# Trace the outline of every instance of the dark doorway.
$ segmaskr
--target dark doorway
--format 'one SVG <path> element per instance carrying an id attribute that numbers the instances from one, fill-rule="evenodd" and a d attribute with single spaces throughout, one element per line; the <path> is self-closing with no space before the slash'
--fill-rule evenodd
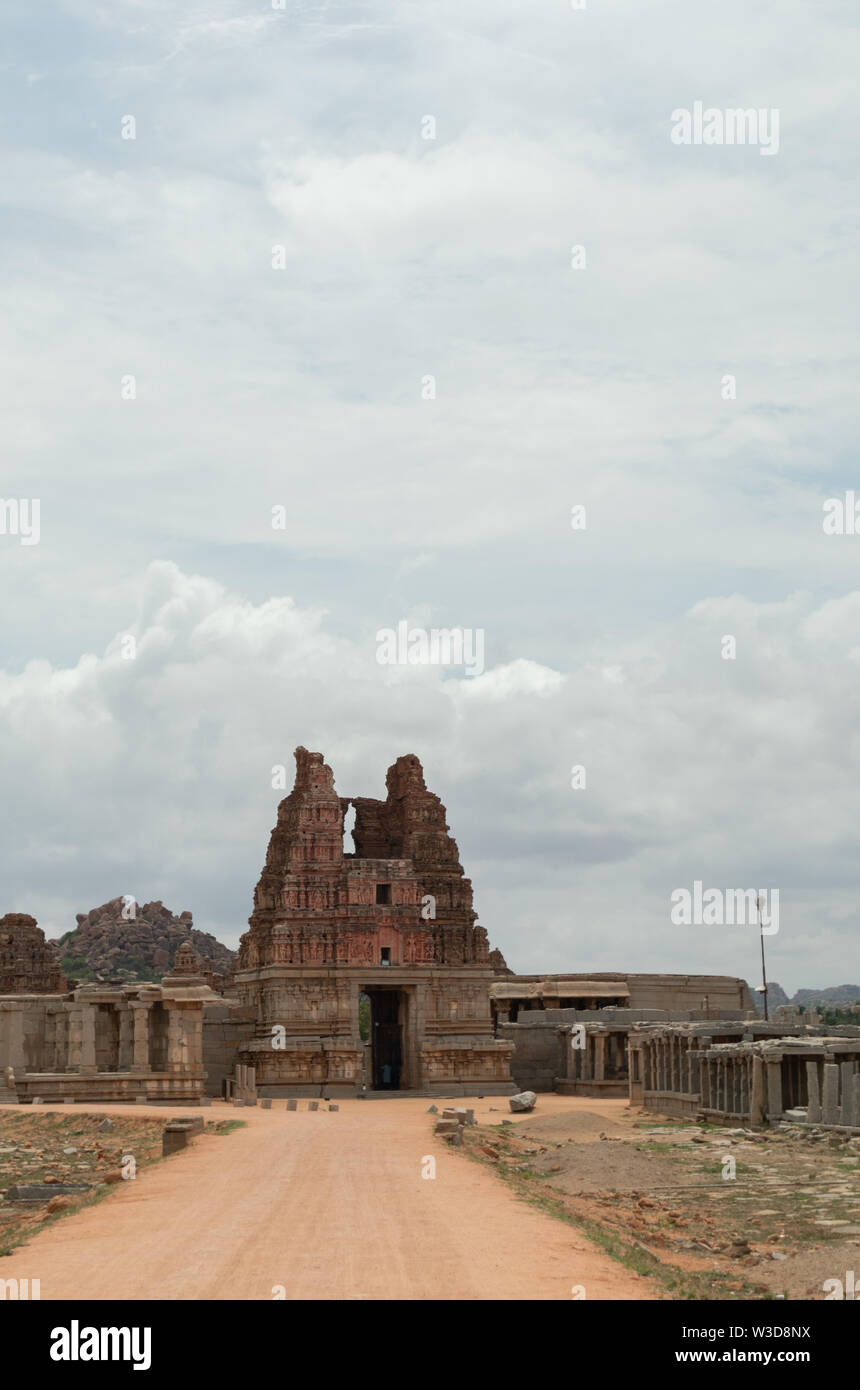
<path id="1" fill-rule="evenodd" d="M 371 1085 L 373 1090 L 399 1090 L 401 1085 L 403 1057 L 403 1029 L 402 1016 L 405 1005 L 403 992 L 395 989 L 369 988 L 366 992 L 370 1000 L 371 1074 Z"/>

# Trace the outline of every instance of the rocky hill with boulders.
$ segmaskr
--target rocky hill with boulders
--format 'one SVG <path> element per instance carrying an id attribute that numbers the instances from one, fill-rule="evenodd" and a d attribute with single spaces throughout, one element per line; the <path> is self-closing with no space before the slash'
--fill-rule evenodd
<path id="1" fill-rule="evenodd" d="M 210 934 L 193 929 L 191 912 L 174 914 L 159 901 L 139 905 L 129 898 L 116 898 L 84 914 L 76 914 L 77 927 L 52 943 L 64 973 L 68 978 L 83 982 L 99 980 L 158 981 L 171 968 L 177 947 L 189 940 L 201 958 L 209 958 L 214 971 L 226 974 L 230 971 L 235 954 Z"/>
<path id="2" fill-rule="evenodd" d="M 778 982 L 768 981 L 768 1002 L 771 1010 L 780 1005 L 796 1005 L 803 1008 L 836 1007 L 849 1005 L 860 1002 L 860 985 L 849 984 L 815 989 L 801 988 L 791 998 Z M 753 997 L 757 1011 L 763 1012 L 763 1003 L 761 994 L 754 993 Z"/>

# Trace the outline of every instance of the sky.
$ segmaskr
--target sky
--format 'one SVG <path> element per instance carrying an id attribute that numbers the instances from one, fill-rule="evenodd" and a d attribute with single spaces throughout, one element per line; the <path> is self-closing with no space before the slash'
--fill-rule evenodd
<path id="1" fill-rule="evenodd" d="M 121 894 L 161 901 L 234 948 L 246 925 L 281 791 L 272 786 L 298 744 L 325 753 L 341 796 L 383 796 L 387 766 L 412 751 L 447 809 L 482 924 L 516 971 L 714 972 L 759 980 L 756 924 L 673 923 L 672 893 L 694 887 L 778 893 L 779 930 L 767 938 L 768 975 L 789 990 L 858 982 L 860 534 L 826 531 L 827 501 L 857 489 L 859 15 L 843 3 L 660 0 L 433 0 L 285 0 L 56 0 L 7 8 L 0 20 L 0 401 L 4 441 L 0 471 L 0 912 L 32 912 L 50 938 L 71 929 L 76 915 Z M 405 621 L 412 632 L 454 628 L 482 634 L 483 666 L 380 664 L 378 633 Z M 675 143 L 673 115 L 703 109 L 778 112 L 778 143 Z M 8 501 L 39 503 L 38 535 L 15 524 Z"/>

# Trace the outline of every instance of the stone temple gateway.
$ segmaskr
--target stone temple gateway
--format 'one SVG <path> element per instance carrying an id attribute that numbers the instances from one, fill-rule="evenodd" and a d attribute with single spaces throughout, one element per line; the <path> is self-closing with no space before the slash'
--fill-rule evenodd
<path id="1" fill-rule="evenodd" d="M 427 790 L 420 762 L 413 754 L 399 758 L 387 772 L 387 800 L 339 797 L 323 754 L 297 748 L 294 790 L 281 803 L 254 901 L 249 931 L 242 937 L 234 982 L 242 1003 L 255 1009 L 256 1035 L 239 1050 L 239 1067 L 250 1069 L 258 1095 L 352 1095 L 381 1090 L 450 1094 L 507 1094 L 515 1090 L 509 1068 L 513 1045 L 494 1037 L 488 986 L 505 966 L 499 952 L 490 952 L 486 932 L 476 922 L 470 881 L 465 877 L 440 799 Z M 344 853 L 344 821 L 350 805 L 355 808 L 354 853 Z M 361 996 L 370 1000 L 369 1044 L 360 1035 Z"/>

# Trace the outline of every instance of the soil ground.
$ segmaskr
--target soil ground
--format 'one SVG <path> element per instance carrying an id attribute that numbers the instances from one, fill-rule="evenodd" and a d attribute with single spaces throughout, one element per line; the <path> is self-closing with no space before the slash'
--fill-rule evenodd
<path id="1" fill-rule="evenodd" d="M 467 1129 L 462 1152 L 494 1166 L 509 1185 L 533 1202 L 580 1227 L 625 1262 L 657 1279 L 673 1298 L 749 1298 L 826 1299 L 825 1282 L 855 1269 L 860 1286 L 860 1141 L 798 1127 L 755 1132 L 681 1122 L 628 1108 L 625 1101 L 579 1101 L 577 1110 L 560 1112 L 541 1094 L 534 1112 L 511 1125 L 494 1115 L 494 1125 Z"/>
<path id="2" fill-rule="evenodd" d="M 207 1129 L 182 1153 L 160 1160 L 160 1131 L 183 1107 L 0 1107 L 0 1192 L 13 1182 L 105 1180 L 129 1152 L 137 1159 L 137 1178 L 101 1188 L 52 1217 L 0 1201 L 0 1252 L 21 1237 L 26 1241 L 0 1260 L 0 1279 L 39 1278 L 42 1299 L 570 1299 L 584 1294 L 589 1299 L 823 1299 L 825 1281 L 860 1269 L 860 1143 L 794 1129 L 757 1133 L 695 1125 L 630 1110 L 624 1101 L 540 1095 L 532 1115 L 511 1117 L 504 1097 L 449 1102 L 474 1107 L 478 1125 L 465 1128 L 462 1149 L 435 1136 L 426 1098 L 341 1100 L 338 1111 L 310 1111 L 304 1099 L 292 1113 L 281 1099 L 269 1110 L 214 1105 L 201 1111 Z M 97 1128 L 107 1115 L 115 1124 L 109 1132 Z"/>
<path id="3" fill-rule="evenodd" d="M 465 1160 L 434 1136 L 428 1099 L 341 1100 L 338 1111 L 309 1111 L 307 1100 L 291 1113 L 282 1099 L 265 1111 L 258 1106 L 236 1109 L 219 1103 L 197 1112 L 216 1122 L 244 1122 L 230 1133 L 197 1135 L 187 1150 L 138 1169 L 136 1180 L 113 1184 L 104 1199 L 65 1214 L 0 1260 L 0 1279 L 40 1279 L 41 1299 L 321 1299 L 570 1300 L 575 1286 L 600 1299 L 654 1299 L 663 1293 L 651 1280 L 623 1267 L 579 1231 L 520 1200 L 489 1171 Z M 124 1124 L 158 1124 L 186 1109 L 88 1105 L 87 1117 L 110 1115 Z M 27 1126 L 54 1123 L 49 1106 L 27 1115 Z M 468 1101 L 483 1123 L 491 1123 L 490 1101 Z M 11 1114 L 24 1108 L 0 1108 L 0 1125 Z M 83 1107 L 76 1107 L 72 1119 L 82 1128 Z"/>

